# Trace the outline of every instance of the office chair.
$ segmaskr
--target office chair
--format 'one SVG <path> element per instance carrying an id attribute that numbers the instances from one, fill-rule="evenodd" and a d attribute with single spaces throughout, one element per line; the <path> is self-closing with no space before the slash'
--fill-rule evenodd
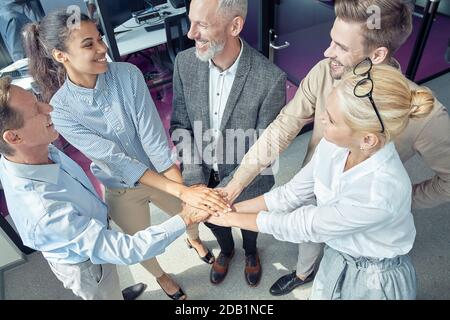
<path id="1" fill-rule="evenodd" d="M 186 13 L 182 13 L 177 15 L 172 16 L 165 19 L 165 27 L 167 42 L 167 50 L 170 61 L 167 67 L 173 72 L 174 65 L 176 56 L 179 52 L 194 46 L 194 41 L 190 40 L 186 35 L 190 27 L 190 23 Z"/>
<path id="2" fill-rule="evenodd" d="M 186 12 L 188 16 L 189 14 L 189 12 L 191 0 L 186 0 L 183 2 L 185 2 Z"/>
<path id="3" fill-rule="evenodd" d="M 190 26 L 186 13 L 182 13 L 165 18 L 164 25 L 167 39 L 166 43 L 167 55 L 161 60 L 161 65 L 169 70 L 172 76 L 176 56 L 179 52 L 194 46 L 194 41 L 188 39 L 186 35 L 189 30 Z M 154 79 L 152 73 L 144 75 L 147 80 L 152 80 L 150 88 L 158 87 L 171 82 L 173 77 L 166 78 Z M 158 93 L 158 99 L 162 96 Z"/>

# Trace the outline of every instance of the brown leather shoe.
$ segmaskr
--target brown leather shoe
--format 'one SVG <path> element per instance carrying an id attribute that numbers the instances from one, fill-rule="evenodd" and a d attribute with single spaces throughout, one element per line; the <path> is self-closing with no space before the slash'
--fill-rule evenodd
<path id="1" fill-rule="evenodd" d="M 234 255 L 234 249 L 231 254 L 228 256 L 224 254 L 221 252 L 214 262 L 211 269 L 210 274 L 210 280 L 212 284 L 218 284 L 222 282 L 227 274 L 230 261 Z"/>
<path id="2" fill-rule="evenodd" d="M 244 270 L 245 277 L 247 284 L 251 287 L 256 287 L 259 283 L 262 274 L 262 270 L 260 262 L 259 256 L 256 252 L 256 254 L 253 254 L 246 256 L 245 272 Z"/>

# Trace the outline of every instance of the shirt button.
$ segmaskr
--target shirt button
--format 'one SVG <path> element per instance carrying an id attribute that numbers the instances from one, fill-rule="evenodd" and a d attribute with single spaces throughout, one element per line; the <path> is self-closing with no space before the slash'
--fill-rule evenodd
<path id="1" fill-rule="evenodd" d="M 221 93 L 217 93 L 217 96 L 221 95 L 219 94 Z"/>
<path id="2" fill-rule="evenodd" d="M 216 112 L 213 114 L 217 115 L 219 113 Z"/>

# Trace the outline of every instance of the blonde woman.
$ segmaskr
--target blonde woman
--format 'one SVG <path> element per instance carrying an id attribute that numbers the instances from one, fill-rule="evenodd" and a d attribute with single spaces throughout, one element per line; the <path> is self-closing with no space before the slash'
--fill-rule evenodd
<path id="1" fill-rule="evenodd" d="M 346 76 L 329 96 L 326 111 L 321 118 L 325 127 L 324 139 L 320 142 L 312 159 L 290 182 L 259 197 L 235 205 L 235 212 L 210 218 L 212 223 L 243 228 L 273 235 L 276 239 L 297 243 L 308 242 L 325 243 L 324 256 L 315 279 L 312 291 L 312 299 L 414 299 L 416 295 L 416 283 L 415 272 L 408 254 L 413 245 L 416 233 L 411 212 L 411 182 L 394 146 L 393 139 L 403 131 L 409 120 L 427 115 L 433 106 L 434 98 L 426 89 L 420 88 L 412 92 L 400 72 L 389 66 L 372 66 L 370 59 L 366 59 L 355 67 L 354 72 Z M 307 205 L 316 198 L 317 205 Z"/>

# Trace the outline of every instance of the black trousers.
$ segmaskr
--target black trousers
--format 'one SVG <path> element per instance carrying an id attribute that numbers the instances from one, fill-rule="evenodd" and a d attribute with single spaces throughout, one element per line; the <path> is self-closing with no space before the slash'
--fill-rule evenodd
<path id="1" fill-rule="evenodd" d="M 229 227 L 224 227 L 205 222 L 205 225 L 210 229 L 216 238 L 219 244 L 222 253 L 226 255 L 230 255 L 233 250 L 235 246 L 232 234 L 232 229 Z M 256 232 L 241 229 L 242 236 L 243 240 L 243 248 L 245 252 L 245 255 L 257 254 L 257 245 L 256 247 L 258 233 Z M 208 185 L 209 188 L 214 188 L 218 185 L 220 181 L 214 177 L 214 173 L 212 170 Z"/>

